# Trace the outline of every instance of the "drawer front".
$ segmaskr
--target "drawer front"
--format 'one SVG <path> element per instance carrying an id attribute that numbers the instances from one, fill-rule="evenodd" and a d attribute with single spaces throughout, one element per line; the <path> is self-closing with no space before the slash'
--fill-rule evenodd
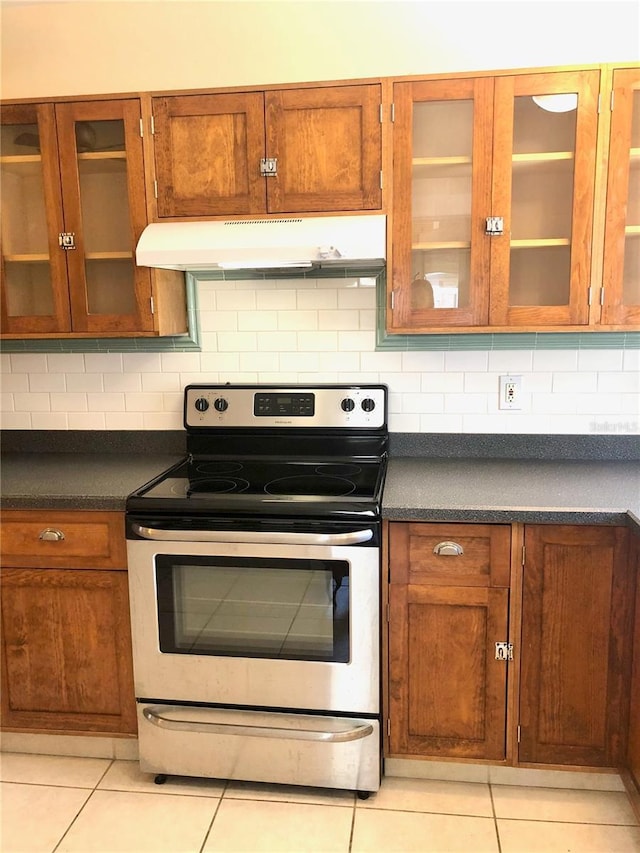
<path id="1" fill-rule="evenodd" d="M 0 553 L 3 567 L 61 568 L 97 568 L 126 569 L 126 544 L 124 520 L 124 513 L 116 512 L 86 511 L 8 510 L 2 514 Z"/>
<path id="2" fill-rule="evenodd" d="M 457 524 L 448 524 L 417 522 L 394 522 L 389 524 L 391 583 L 398 583 L 464 586 L 508 587 L 510 582 L 511 529 L 509 525 Z"/>

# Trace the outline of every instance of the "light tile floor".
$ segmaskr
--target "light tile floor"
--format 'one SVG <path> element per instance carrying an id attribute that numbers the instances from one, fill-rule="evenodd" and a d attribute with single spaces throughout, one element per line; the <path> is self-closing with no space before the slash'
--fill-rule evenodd
<path id="1" fill-rule="evenodd" d="M 136 761 L 4 753 L 0 757 L 0 853 L 198 853 L 396 853 L 597 853 L 640 853 L 640 827 L 624 792 L 519 787 L 489 784 L 385 777 L 380 792 L 363 801 L 350 792 L 172 777 L 162 786 L 156 786 L 153 775 L 141 773 Z"/>

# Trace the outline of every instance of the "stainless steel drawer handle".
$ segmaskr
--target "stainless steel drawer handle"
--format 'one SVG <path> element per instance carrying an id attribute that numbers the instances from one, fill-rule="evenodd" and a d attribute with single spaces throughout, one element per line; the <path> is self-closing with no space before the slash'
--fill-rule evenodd
<path id="1" fill-rule="evenodd" d="M 281 532 L 239 531 L 177 530 L 168 530 L 145 527 L 134 523 L 131 527 L 136 534 L 145 539 L 163 541 L 206 542 L 256 544 L 293 544 L 316 545 L 349 545 L 367 542 L 373 538 L 373 530 L 369 529 L 345 533 L 327 534 Z"/>
<path id="2" fill-rule="evenodd" d="M 444 541 L 437 544 L 433 549 L 433 553 L 439 556 L 463 556 L 464 550 L 460 544 L 452 541 Z"/>
<path id="3" fill-rule="evenodd" d="M 279 727 L 247 725 L 209 722 L 203 721 L 198 723 L 187 720 L 174 719 L 162 716 L 156 708 L 143 708 L 143 715 L 151 723 L 159 727 L 174 730 L 215 734 L 314 741 L 329 742 L 345 742 L 357 740 L 373 734 L 373 726 L 369 724 L 359 724 L 350 729 L 343 731 L 323 731 L 304 729 L 291 729 Z"/>
<path id="4" fill-rule="evenodd" d="M 53 528 L 46 528 L 39 533 L 39 539 L 45 541 L 61 541 L 65 539 L 65 534 L 61 530 Z"/>

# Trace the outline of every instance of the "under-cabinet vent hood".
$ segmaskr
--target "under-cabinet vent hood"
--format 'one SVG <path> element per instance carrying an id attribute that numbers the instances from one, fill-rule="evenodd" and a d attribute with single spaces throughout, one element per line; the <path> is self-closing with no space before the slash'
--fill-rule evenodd
<path id="1" fill-rule="evenodd" d="M 141 266 L 197 272 L 209 270 L 287 270 L 311 271 L 318 268 L 362 267 L 383 266 L 385 257 L 386 219 L 384 215 L 343 216 L 216 221 L 165 222 L 149 224 L 143 232 L 136 248 L 136 263 Z"/>

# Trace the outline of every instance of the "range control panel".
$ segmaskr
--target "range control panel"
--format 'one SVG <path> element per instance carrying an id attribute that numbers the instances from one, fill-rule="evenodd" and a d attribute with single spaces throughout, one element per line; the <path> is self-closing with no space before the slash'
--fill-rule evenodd
<path id="1" fill-rule="evenodd" d="M 325 428 L 384 428 L 387 421 L 387 388 L 383 385 L 310 386 L 306 387 L 230 385 L 190 385 L 185 388 L 184 411 L 185 428 L 264 428 L 268 427 Z"/>

